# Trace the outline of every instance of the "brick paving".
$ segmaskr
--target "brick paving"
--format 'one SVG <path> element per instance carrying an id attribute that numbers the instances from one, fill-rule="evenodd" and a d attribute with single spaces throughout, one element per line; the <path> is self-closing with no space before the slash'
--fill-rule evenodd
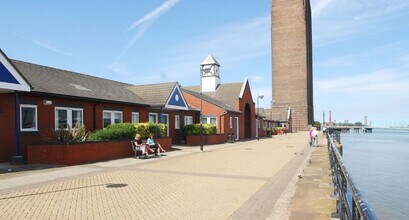
<path id="1" fill-rule="evenodd" d="M 55 168 L 42 171 L 23 172 L 16 174 L 0 174 L 0 219 L 229 219 L 264 219 L 271 215 L 278 199 L 299 167 L 307 158 L 310 149 L 307 145 L 306 132 L 288 135 L 276 136 L 270 139 L 211 146 L 205 146 L 205 152 L 201 152 L 196 148 L 184 147 L 177 151 L 168 152 L 166 157 L 143 160 L 130 158 L 78 166 Z"/>

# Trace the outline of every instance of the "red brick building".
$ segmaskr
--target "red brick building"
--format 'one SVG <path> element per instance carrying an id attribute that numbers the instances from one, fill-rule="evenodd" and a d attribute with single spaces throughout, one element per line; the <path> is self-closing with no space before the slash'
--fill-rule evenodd
<path id="1" fill-rule="evenodd" d="M 0 49 L 0 162 L 10 161 L 10 157 L 18 155 L 26 156 L 28 145 L 39 143 L 51 138 L 52 131 L 60 127 L 72 126 L 78 123 L 84 124 L 87 130 L 102 129 L 110 124 L 124 122 L 145 122 L 152 121 L 167 124 L 169 135 L 174 143 L 179 143 L 182 138 L 181 131 L 185 123 L 199 122 L 199 113 L 197 109 L 189 108 L 178 83 L 173 83 L 142 86 L 137 86 L 110 80 L 20 61 L 9 59 Z M 146 91 L 151 95 L 144 95 Z"/>
<path id="2" fill-rule="evenodd" d="M 214 58 L 214 57 L 210 55 L 201 63 L 201 86 L 182 87 L 182 90 L 188 104 L 196 108 L 200 109 L 200 94 L 202 91 L 202 117 L 203 123 L 209 123 L 217 125 L 217 133 L 226 135 L 227 138 L 228 133 L 234 133 L 236 140 L 252 139 L 256 137 L 256 126 L 255 105 L 252 96 L 250 86 L 248 80 L 240 83 L 228 83 L 222 84 L 221 82 L 219 69 L 220 65 Z"/>

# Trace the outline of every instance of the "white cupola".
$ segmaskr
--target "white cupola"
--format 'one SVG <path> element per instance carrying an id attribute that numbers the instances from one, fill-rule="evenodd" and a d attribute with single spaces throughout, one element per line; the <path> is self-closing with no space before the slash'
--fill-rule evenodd
<path id="1" fill-rule="evenodd" d="M 201 82 L 202 92 L 210 92 L 215 91 L 220 84 L 220 74 L 219 69 L 220 65 L 215 59 L 212 55 L 208 55 L 206 59 L 201 63 Z"/>

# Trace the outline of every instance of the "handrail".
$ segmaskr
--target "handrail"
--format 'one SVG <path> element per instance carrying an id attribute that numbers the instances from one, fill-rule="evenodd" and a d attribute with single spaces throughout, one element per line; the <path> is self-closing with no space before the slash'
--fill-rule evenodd
<path id="1" fill-rule="evenodd" d="M 343 161 L 342 157 L 334 143 L 333 137 L 334 139 L 335 137 L 340 144 L 340 140 L 339 134 L 327 134 L 328 146 L 334 186 L 334 189 L 337 201 L 337 212 L 338 216 L 342 219 L 353 219 L 351 220 L 359 219 L 372 220 L 377 219 L 375 214 L 363 197 L 362 193 L 354 183 L 347 170 Z"/>

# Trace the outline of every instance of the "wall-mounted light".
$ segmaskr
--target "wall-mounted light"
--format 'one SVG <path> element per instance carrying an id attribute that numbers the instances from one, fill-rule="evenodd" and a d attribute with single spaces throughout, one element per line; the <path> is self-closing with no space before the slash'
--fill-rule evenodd
<path id="1" fill-rule="evenodd" d="M 43 105 L 52 105 L 52 101 L 50 100 L 43 100 Z"/>

